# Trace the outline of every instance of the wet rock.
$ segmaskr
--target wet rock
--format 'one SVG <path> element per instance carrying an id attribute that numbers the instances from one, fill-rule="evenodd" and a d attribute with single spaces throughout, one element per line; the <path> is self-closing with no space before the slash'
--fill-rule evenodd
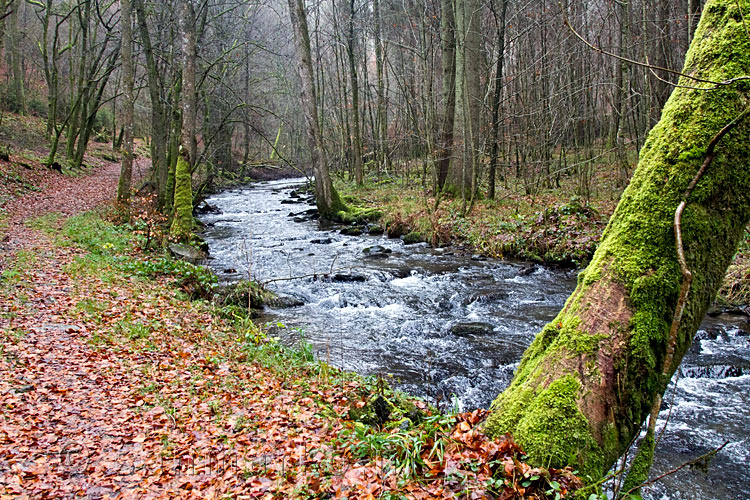
<path id="1" fill-rule="evenodd" d="M 201 236 L 197 235 L 193 235 L 192 240 L 192 245 L 207 255 L 209 254 L 209 245 Z"/>
<path id="2" fill-rule="evenodd" d="M 284 204 L 295 204 L 302 203 L 302 200 L 298 199 L 285 199 L 287 200 L 283 200 L 279 203 Z"/>
<path id="3" fill-rule="evenodd" d="M 197 264 L 206 258 L 207 254 L 204 252 L 191 246 L 177 243 L 172 243 L 168 245 L 169 252 L 176 258 L 193 264 Z"/>
<path id="4" fill-rule="evenodd" d="M 367 230 L 368 234 L 373 235 L 380 235 L 384 233 L 384 228 L 379 225 L 375 224 L 367 227 Z"/>
<path id="5" fill-rule="evenodd" d="M 492 324 L 480 322 L 466 322 L 464 323 L 459 323 L 452 325 L 449 329 L 449 334 L 462 337 L 481 336 L 491 335 L 495 331 Z"/>
<path id="6" fill-rule="evenodd" d="M 266 299 L 266 303 L 269 307 L 277 309 L 283 309 L 297 307 L 304 305 L 304 301 L 296 297 L 288 296 L 277 296 Z"/>
<path id="7" fill-rule="evenodd" d="M 367 276 L 360 274 L 336 273 L 331 277 L 331 281 L 336 282 L 364 282 L 368 280 Z"/>
<path id="8" fill-rule="evenodd" d="M 394 277 L 398 279 L 402 279 L 410 276 L 411 274 L 411 269 L 409 268 L 396 268 L 398 269 L 394 269 L 390 270 L 390 272 Z"/>
<path id="9" fill-rule="evenodd" d="M 414 403 L 406 397 L 400 394 L 390 394 L 386 393 L 386 395 L 381 394 L 375 395 L 369 395 L 367 402 L 362 406 L 355 404 L 351 406 L 348 412 L 348 417 L 352 420 L 358 421 L 368 425 L 381 426 L 391 421 L 395 421 L 400 426 L 404 424 L 407 428 L 415 423 L 419 423 L 424 418 L 424 414 Z"/>
<path id="10" fill-rule="evenodd" d="M 300 223 L 309 221 L 310 220 L 306 217 L 294 217 L 293 221 L 296 223 Z"/>
<path id="11" fill-rule="evenodd" d="M 401 237 L 405 245 L 420 243 L 424 241 L 423 237 L 420 233 L 416 232 L 411 232 Z"/>
<path id="12" fill-rule="evenodd" d="M 383 259 L 388 257 L 392 253 L 391 249 L 384 247 L 380 245 L 374 245 L 376 246 L 364 248 L 362 251 L 366 258 L 373 259 Z"/>
<path id="13" fill-rule="evenodd" d="M 346 227 L 340 230 L 340 234 L 346 235 L 349 236 L 359 236 L 363 233 L 363 229 L 360 227 L 355 226 L 353 227 Z"/>
<path id="14" fill-rule="evenodd" d="M 488 260 L 486 256 L 478 254 L 474 254 L 471 256 L 471 260 L 474 261 L 484 261 Z"/>
<path id="15" fill-rule="evenodd" d="M 233 268 L 228 268 L 221 271 L 225 274 L 236 274 L 237 272 L 237 270 Z"/>
<path id="16" fill-rule="evenodd" d="M 509 295 L 506 291 L 480 291 L 471 294 L 464 299 L 461 303 L 465 306 L 475 302 L 484 303 L 491 303 L 500 302 L 508 299 Z"/>
<path id="17" fill-rule="evenodd" d="M 519 270 L 517 274 L 519 276 L 528 276 L 532 274 L 537 270 L 536 266 L 529 266 L 531 267 L 526 267 Z"/>
<path id="18" fill-rule="evenodd" d="M 220 214 L 221 210 L 217 207 L 211 205 L 204 201 L 204 202 L 200 204 L 195 208 L 194 212 L 199 215 L 212 214 Z"/>
<path id="19" fill-rule="evenodd" d="M 314 239 L 309 242 L 312 244 L 318 244 L 325 245 L 333 243 L 333 239 L 331 238 L 323 238 L 321 239 Z"/>

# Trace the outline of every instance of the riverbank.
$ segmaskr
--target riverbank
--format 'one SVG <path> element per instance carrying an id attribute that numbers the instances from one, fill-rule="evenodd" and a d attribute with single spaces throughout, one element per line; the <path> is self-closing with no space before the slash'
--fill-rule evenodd
<path id="1" fill-rule="evenodd" d="M 579 484 L 570 471 L 549 471 L 524 464 L 519 449 L 509 440 L 490 441 L 478 430 L 485 412 L 443 415 L 414 400 L 413 413 L 397 401 L 401 398 L 376 379 L 363 379 L 315 360 L 304 342 L 296 349 L 287 349 L 256 327 L 238 307 L 219 307 L 206 298 L 216 279 L 202 268 L 169 259 L 161 250 L 147 250 L 144 238 L 134 227 L 114 223 L 107 209 L 90 212 L 92 206 L 110 199 L 116 185 L 118 165 L 114 163 L 87 172 L 86 181 L 58 174 L 4 205 L 2 278 L 0 282 L 0 399 L 5 415 L 0 427 L 0 496 L 61 498 L 77 494 L 106 498 L 136 495 L 178 495 L 182 498 L 219 498 L 229 494 L 266 498 L 442 498 L 471 493 L 478 499 L 505 492 L 518 498 L 568 493 Z"/>
<path id="2" fill-rule="evenodd" d="M 337 186 L 344 200 L 352 207 L 379 211 L 383 215 L 375 222 L 385 228 L 389 236 L 402 238 L 408 242 L 426 241 L 434 246 L 453 245 L 472 253 L 494 258 L 511 258 L 567 268 L 581 268 L 588 264 L 619 198 L 620 192 L 615 183 L 602 183 L 598 195 L 585 199 L 574 194 L 574 189 L 565 185 L 555 190 L 548 189 L 532 194 L 521 194 L 516 189 L 500 188 L 495 200 L 479 199 L 464 214 L 464 201 L 444 194 L 437 204 L 434 196 L 415 181 L 405 181 L 401 178 L 385 178 L 380 180 L 369 179 L 363 186 L 357 187 L 351 182 L 338 181 Z M 717 305 L 745 307 L 750 303 L 750 232 L 746 231 L 717 298 Z"/>

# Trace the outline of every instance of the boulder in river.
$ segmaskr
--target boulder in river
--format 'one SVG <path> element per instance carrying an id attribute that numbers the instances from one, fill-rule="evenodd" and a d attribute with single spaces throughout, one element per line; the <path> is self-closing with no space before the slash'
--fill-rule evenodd
<path id="1" fill-rule="evenodd" d="M 475 302 L 486 303 L 492 303 L 501 301 L 506 300 L 509 296 L 508 292 L 502 291 L 480 291 L 472 293 L 463 299 L 462 304 L 465 306 Z"/>
<path id="2" fill-rule="evenodd" d="M 367 281 L 367 276 L 361 274 L 337 273 L 331 277 L 331 281 L 336 282 L 363 282 Z"/>
<path id="3" fill-rule="evenodd" d="M 363 233 L 363 229 L 362 228 L 357 226 L 352 226 L 354 227 L 346 227 L 340 230 L 340 234 L 351 236 L 359 236 Z"/>
<path id="4" fill-rule="evenodd" d="M 283 309 L 297 307 L 304 305 L 304 301 L 296 297 L 290 296 L 274 296 L 266 299 L 265 304 L 272 308 L 279 309 Z"/>
<path id="5" fill-rule="evenodd" d="M 462 337 L 471 337 L 491 335 L 494 331 L 494 328 L 492 324 L 481 322 L 463 322 L 461 323 L 456 323 L 449 328 L 449 334 Z"/>
<path id="6" fill-rule="evenodd" d="M 220 305 L 224 306 L 229 305 L 256 310 L 260 310 L 266 305 L 272 308 L 281 309 L 301 306 L 305 303 L 297 297 L 277 295 L 254 282 L 245 280 L 219 288 L 215 295 L 215 299 Z"/>
<path id="7" fill-rule="evenodd" d="M 220 214 L 221 210 L 217 207 L 210 204 L 204 201 L 195 208 L 195 213 L 199 215 L 210 214 Z"/>
<path id="8" fill-rule="evenodd" d="M 391 249 L 384 247 L 380 245 L 374 245 L 376 246 L 364 248 L 362 251 L 365 255 L 365 257 L 373 259 L 382 258 L 386 258 L 392 253 Z"/>
<path id="9" fill-rule="evenodd" d="M 320 239 L 314 239 L 309 242 L 312 244 L 318 244 L 325 245 L 330 244 L 334 241 L 333 240 L 332 238 L 324 238 Z"/>
<path id="10" fill-rule="evenodd" d="M 413 231 L 401 237 L 405 245 L 420 243 L 425 241 L 423 236 L 417 232 Z"/>

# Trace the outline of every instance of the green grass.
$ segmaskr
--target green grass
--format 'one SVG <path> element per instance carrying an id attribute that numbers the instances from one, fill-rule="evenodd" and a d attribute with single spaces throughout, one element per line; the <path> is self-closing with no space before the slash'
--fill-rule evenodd
<path id="1" fill-rule="evenodd" d="M 26 226 L 32 229 L 39 230 L 50 236 L 57 234 L 59 232 L 59 228 L 62 222 L 62 216 L 58 213 L 53 212 L 38 217 L 27 219 L 24 223 Z"/>
<path id="2" fill-rule="evenodd" d="M 9 287 L 22 285 L 24 281 L 24 277 L 33 267 L 38 260 L 38 256 L 35 251 L 29 250 L 20 250 L 15 253 L 13 258 L 9 263 L 7 268 L 3 270 L 0 279 L 0 289 Z"/>

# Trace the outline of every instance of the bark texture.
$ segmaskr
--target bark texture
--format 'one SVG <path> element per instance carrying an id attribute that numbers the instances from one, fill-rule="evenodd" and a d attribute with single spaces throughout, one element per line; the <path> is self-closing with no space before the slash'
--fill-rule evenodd
<path id="1" fill-rule="evenodd" d="M 675 210 L 706 157 L 706 149 L 719 131 L 749 107 L 750 80 L 741 80 L 709 91 L 676 87 L 665 107 L 660 121 L 650 133 L 640 155 L 639 165 L 610 221 L 591 264 L 579 275 L 578 286 L 556 318 L 541 331 L 524 355 L 511 386 L 494 401 L 485 429 L 492 435 L 511 432 L 536 463 L 553 466 L 572 465 L 592 478 L 601 477 L 624 451 L 676 370 L 717 290 L 750 216 L 750 120 L 745 120 L 726 134 L 716 146 L 716 156 L 688 199 L 681 225 L 687 263 L 694 277 L 676 340 L 674 355 L 663 376 L 670 327 L 682 281 L 673 228 Z M 686 58 L 684 74 L 717 82 L 750 74 L 750 40 L 743 26 L 742 13 L 750 12 L 750 0 L 711 0 L 707 4 Z M 680 85 L 713 89 L 714 85 L 681 78 Z"/>
<path id="2" fill-rule="evenodd" d="M 294 32 L 298 70 L 301 82 L 301 88 L 300 97 L 307 131 L 308 145 L 311 153 L 316 191 L 316 202 L 321 217 L 328 218 L 335 218 L 337 213 L 346 210 L 332 184 L 328 170 L 326 157 L 318 120 L 318 114 L 314 82 L 314 75 L 312 66 L 309 34 L 304 7 L 302 0 L 288 0 L 288 4 L 291 22 Z"/>
<path id="3" fill-rule="evenodd" d="M 453 149 L 453 143 L 455 112 L 456 61 L 455 23 L 454 18 L 454 8 L 452 0 L 441 0 L 441 48 L 442 88 L 442 104 L 440 129 L 440 140 L 439 155 L 436 163 L 438 191 L 443 189 L 448 177 Z"/>
<path id="4" fill-rule="evenodd" d="M 132 12 L 130 0 L 121 0 L 122 49 L 121 47 L 124 93 L 124 109 L 123 118 L 124 136 L 122 148 L 121 169 L 118 187 L 117 199 L 119 203 L 129 203 L 132 178 L 134 140 L 134 67 L 132 55 Z"/>

